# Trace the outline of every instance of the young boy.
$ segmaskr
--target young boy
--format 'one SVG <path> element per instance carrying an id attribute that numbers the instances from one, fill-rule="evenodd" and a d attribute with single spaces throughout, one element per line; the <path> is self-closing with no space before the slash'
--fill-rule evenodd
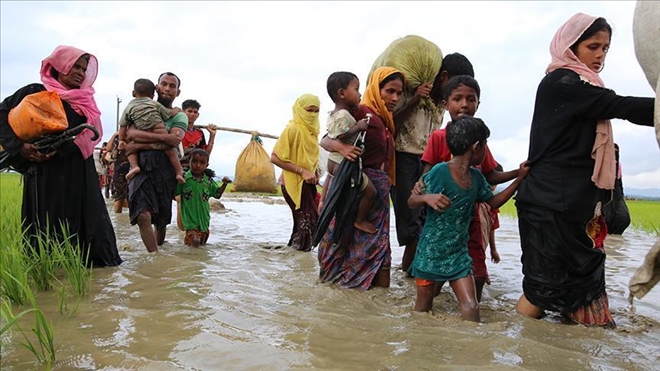
<path id="1" fill-rule="evenodd" d="M 421 159 L 424 166 L 423 174 L 427 172 L 436 164 L 453 159 L 447 143 L 446 134 L 453 121 L 464 116 L 474 116 L 478 108 L 480 95 L 480 88 L 477 81 L 472 76 L 460 75 L 451 78 L 443 91 L 446 107 L 452 121 L 447 124 L 446 128 L 434 131 L 430 136 L 427 147 Z M 469 236 L 468 247 L 473 263 L 473 270 L 477 293 L 477 298 L 480 302 L 484 285 L 489 279 L 486 264 L 485 246 L 487 242 L 481 236 L 481 228 L 478 207 L 473 209 L 473 218 L 469 226 Z M 500 184 L 516 178 L 519 170 L 504 172 L 495 171 L 497 163 L 486 145 L 485 154 L 483 161 L 477 167 L 485 177 L 489 184 Z M 438 294 L 442 285 L 438 285 Z"/>
<path id="2" fill-rule="evenodd" d="M 359 90 L 359 80 L 355 74 L 348 72 L 333 72 L 327 80 L 327 92 L 335 104 L 335 108 L 330 114 L 327 121 L 328 136 L 333 139 L 338 139 L 346 143 L 353 144 L 359 132 L 368 130 L 368 120 L 364 119 L 357 122 L 351 113 L 358 107 L 361 97 Z M 375 226 L 366 219 L 376 195 L 376 189 L 366 174 L 362 173 L 361 196 L 358 206 L 357 216 L 354 224 L 355 228 L 372 234 L 377 232 Z M 328 156 L 328 162 L 327 166 L 330 179 L 334 176 L 343 158 L 339 152 L 330 152 Z M 327 188 L 325 183 L 324 189 L 321 201 L 323 202 Z"/>
<path id="3" fill-rule="evenodd" d="M 155 133 L 168 133 L 164 125 L 165 121 L 180 112 L 179 108 L 168 109 L 158 102 L 154 100 L 155 86 L 149 79 L 137 79 L 134 84 L 133 95 L 134 99 L 131 100 L 123 112 L 119 122 L 120 127 L 119 134 L 119 150 L 124 150 L 126 142 L 127 127 L 132 124 L 139 130 L 148 131 Z M 181 184 L 186 181 L 183 177 L 181 164 L 175 149 L 171 148 L 162 149 L 167 155 L 175 171 L 177 182 Z M 130 166 L 130 171 L 125 175 L 128 181 L 141 171 L 138 163 L 138 154 L 136 153 L 127 156 Z"/>
<path id="4" fill-rule="evenodd" d="M 209 155 L 205 150 L 197 148 L 190 152 L 190 170 L 186 172 L 185 179 L 185 183 L 177 186 L 175 194 L 181 198 L 181 215 L 185 233 L 184 244 L 196 247 L 206 244 L 209 236 L 210 213 L 209 198 L 212 197 L 220 199 L 227 186 L 232 181 L 227 177 L 223 177 L 221 187 L 205 174 L 209 161 Z"/>
<path id="5" fill-rule="evenodd" d="M 447 129 L 446 141 L 453 158 L 448 162 L 442 162 L 437 164 L 422 177 L 427 187 L 424 194 L 411 194 L 408 203 L 409 207 L 416 208 L 427 206 L 427 215 L 415 257 L 409 271 L 412 276 L 416 277 L 417 293 L 414 311 L 429 311 L 432 307 L 435 290 L 434 283 L 449 281 L 459 303 L 463 320 L 480 321 L 479 309 L 472 269 L 472 260 L 468 252 L 468 226 L 474 215 L 476 202 L 487 202 L 492 208 L 498 208 L 511 198 L 522 180 L 530 169 L 525 161 L 521 164 L 516 179 L 503 191 L 494 196 L 482 172 L 472 167 L 482 163 L 486 155 L 486 144 L 490 131 L 482 120 L 468 116 L 456 118 Z"/>

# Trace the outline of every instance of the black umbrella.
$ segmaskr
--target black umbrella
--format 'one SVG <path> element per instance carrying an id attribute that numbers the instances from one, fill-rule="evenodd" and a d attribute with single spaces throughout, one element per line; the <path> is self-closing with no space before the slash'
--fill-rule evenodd
<path id="1" fill-rule="evenodd" d="M 57 134 L 44 135 L 33 143 L 41 153 L 48 153 L 54 151 L 63 144 L 67 142 L 73 142 L 78 134 L 80 134 L 85 128 L 93 131 L 94 135 L 91 140 L 96 140 L 99 136 L 98 130 L 93 126 L 89 124 L 82 124 L 80 125 Z M 6 151 L 0 153 L 0 172 L 8 168 L 24 174 L 33 163 L 18 154 L 12 155 Z"/>
<path id="2" fill-rule="evenodd" d="M 344 231 L 347 227 L 351 225 L 356 215 L 356 207 L 355 202 L 359 195 L 362 184 L 362 164 L 360 156 L 356 161 L 352 162 L 346 159 L 342 160 L 331 182 L 318 222 L 313 245 L 316 246 L 320 242 L 333 218 L 336 217 L 335 228 L 333 235 L 333 242 L 338 243 Z M 357 137 L 354 145 L 364 150 L 364 142 L 365 132 L 361 132 Z"/>

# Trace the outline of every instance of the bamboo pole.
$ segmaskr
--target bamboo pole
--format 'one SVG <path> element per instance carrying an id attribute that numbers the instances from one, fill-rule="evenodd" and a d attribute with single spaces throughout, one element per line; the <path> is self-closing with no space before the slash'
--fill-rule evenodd
<path id="1" fill-rule="evenodd" d="M 280 137 L 268 134 L 260 133 L 257 131 L 253 131 L 241 129 L 222 127 L 216 126 L 216 129 L 224 131 L 240 133 L 249 134 L 251 135 L 256 132 L 260 137 L 262 137 L 274 139 L 278 139 Z M 207 125 L 194 125 L 195 127 L 202 128 L 206 128 L 209 126 Z"/>

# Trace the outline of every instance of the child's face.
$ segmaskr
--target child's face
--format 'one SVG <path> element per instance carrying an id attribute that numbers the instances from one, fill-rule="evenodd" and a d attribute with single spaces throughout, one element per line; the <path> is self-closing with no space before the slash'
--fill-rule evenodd
<path id="1" fill-rule="evenodd" d="M 355 78 L 349 83 L 346 89 L 340 89 L 339 97 L 344 100 L 346 104 L 350 107 L 357 107 L 359 104 L 361 99 L 361 95 L 359 91 L 359 80 Z"/>
<path id="2" fill-rule="evenodd" d="M 400 79 L 396 79 L 388 82 L 380 89 L 380 94 L 388 110 L 388 111 L 392 112 L 397 105 L 403 92 L 403 83 Z"/>
<path id="3" fill-rule="evenodd" d="M 199 112 L 197 108 L 189 107 L 184 110 L 184 112 L 188 118 L 189 125 L 193 125 L 199 116 Z"/>
<path id="4" fill-rule="evenodd" d="M 193 155 L 190 161 L 190 167 L 192 175 L 197 176 L 201 176 L 202 174 L 206 169 L 208 165 L 208 158 L 204 156 L 198 155 Z"/>
<path id="5" fill-rule="evenodd" d="M 460 84 L 451 92 L 446 103 L 446 108 L 450 115 L 452 121 L 464 115 L 470 116 L 474 116 L 477 110 L 479 104 L 479 100 L 474 89 L 462 84 Z"/>

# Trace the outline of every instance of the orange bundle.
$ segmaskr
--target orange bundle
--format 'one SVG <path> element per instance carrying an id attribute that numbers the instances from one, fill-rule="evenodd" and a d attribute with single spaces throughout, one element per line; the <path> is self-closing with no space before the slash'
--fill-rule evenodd
<path id="1" fill-rule="evenodd" d="M 44 91 L 26 96 L 19 105 L 14 108 L 9 112 L 8 119 L 10 125 L 19 140 L 27 142 L 35 140 L 46 134 L 62 132 L 68 128 L 68 123 L 62 103 L 57 93 L 48 91 Z"/>

